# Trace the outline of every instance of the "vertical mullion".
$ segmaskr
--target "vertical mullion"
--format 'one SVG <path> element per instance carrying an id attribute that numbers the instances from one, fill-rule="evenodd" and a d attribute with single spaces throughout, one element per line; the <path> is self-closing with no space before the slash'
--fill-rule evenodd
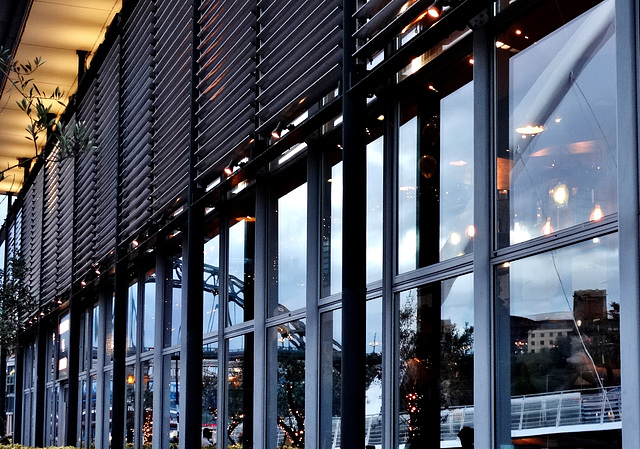
<path id="1" fill-rule="evenodd" d="M 163 408 L 163 401 L 169 399 L 164 397 L 163 393 L 165 383 L 168 379 L 164 379 L 164 363 L 162 351 L 164 346 L 164 326 L 167 313 L 165 302 L 166 284 L 170 272 L 167 268 L 169 264 L 166 256 L 162 250 L 160 244 L 156 249 L 156 268 L 155 295 L 156 299 L 155 308 L 155 332 L 153 356 L 154 376 L 154 384 L 159 387 L 154 389 L 153 400 L 153 420 L 152 449 L 161 449 L 163 430 L 168 435 L 170 429 L 164 429 Z"/>
<path id="2" fill-rule="evenodd" d="M 305 408 L 306 412 L 305 435 L 305 447 L 319 447 L 319 421 L 320 413 L 309 413 L 310 409 L 320 411 L 318 388 L 320 384 L 320 355 L 319 351 L 320 343 L 318 300 L 320 296 L 319 276 L 320 272 L 320 258 L 321 210 L 320 194 L 322 182 L 322 153 L 314 145 L 308 150 L 307 165 L 307 262 L 306 285 L 306 339 L 305 362 Z"/>
<path id="3" fill-rule="evenodd" d="M 266 397 L 267 384 L 265 375 L 267 358 L 266 353 L 266 335 L 265 318 L 267 307 L 267 239 L 268 197 L 265 179 L 258 178 L 256 184 L 256 196 L 255 215 L 256 219 L 255 234 L 255 264 L 254 327 L 254 390 L 253 411 L 267 410 Z M 263 415 L 260 419 L 254 419 L 253 430 L 253 449 L 264 449 L 266 438 L 266 419 Z"/>
<path id="4" fill-rule="evenodd" d="M 621 368 L 622 414 L 625 418 L 622 422 L 622 443 L 625 448 L 640 447 L 640 430 L 635 419 L 640 415 L 640 399 L 637 394 L 638 384 L 637 376 L 640 365 L 640 355 L 637 350 L 640 345 L 640 305 L 638 301 L 640 297 L 639 238 L 640 225 L 639 220 L 638 178 L 638 134 L 640 127 L 638 113 L 638 80 L 638 52 L 640 48 L 638 32 L 638 13 L 640 9 L 637 0 L 616 0 L 615 5 L 617 96 L 617 136 L 618 156 L 619 234 L 625 238 L 620 240 L 619 257 L 619 278 L 624 284 L 624 293 L 621 297 L 620 334 L 624 336 L 625 344 L 621 345 Z"/>
<path id="5" fill-rule="evenodd" d="M 228 209 L 223 206 L 223 212 L 220 217 L 219 236 L 219 255 L 218 280 L 219 284 L 218 293 L 218 298 L 219 302 L 218 309 L 218 371 L 219 369 L 218 379 L 227 379 L 228 365 L 227 361 L 228 357 L 227 340 L 225 338 L 225 331 L 228 314 L 228 289 L 227 285 L 228 281 L 228 260 L 229 254 Z M 227 436 L 223 429 L 226 429 L 228 424 L 228 407 L 229 403 L 228 398 L 228 382 L 220 380 L 217 386 L 218 398 L 218 417 L 216 429 L 218 433 L 216 441 L 221 445 L 227 446 Z"/>
<path id="6" fill-rule="evenodd" d="M 397 166 L 399 109 L 398 102 L 385 103 L 385 120 L 383 161 L 383 183 L 385 187 L 383 191 L 383 217 L 389 217 L 383 221 L 383 258 L 383 262 L 382 297 L 383 317 L 382 328 L 383 398 L 383 414 L 384 438 L 383 445 L 390 448 L 397 447 L 399 423 L 397 410 L 399 410 L 399 400 L 396 394 L 396 384 L 399 377 L 398 357 L 395 348 L 399 348 L 399 334 L 396 330 L 398 309 L 392 289 L 394 278 L 397 272 L 397 211 Z"/>
<path id="7" fill-rule="evenodd" d="M 104 285 L 99 292 L 98 311 L 98 352 L 97 356 L 98 360 L 96 370 L 96 416 L 95 420 L 96 424 L 96 431 L 94 436 L 97 449 L 101 449 L 104 445 L 104 443 L 108 436 L 108 431 L 106 432 L 104 407 L 105 401 L 105 371 L 104 371 L 106 352 L 106 328 L 108 319 L 107 312 L 107 303 L 112 299 L 104 290 Z M 95 313 L 95 307 L 92 311 L 91 327 L 93 333 L 93 313 Z M 91 382 L 88 386 L 88 391 L 91 392 Z M 93 341 L 90 346 L 93 347 Z M 89 414 L 89 420 L 91 419 Z"/>
<path id="8" fill-rule="evenodd" d="M 500 410 L 503 416 L 495 416 L 494 399 L 501 393 L 494 388 L 495 362 L 492 348 L 493 316 L 493 275 L 491 263 L 491 256 L 493 237 L 493 206 L 492 202 L 493 144 L 492 122 L 493 112 L 493 55 L 492 34 L 489 26 L 485 25 L 473 32 L 473 53 L 475 62 L 473 70 L 474 100 L 474 225 L 477 230 L 474 242 L 473 257 L 474 265 L 474 374 L 474 407 L 475 447 L 495 448 L 494 423 L 510 423 L 510 411 Z"/>

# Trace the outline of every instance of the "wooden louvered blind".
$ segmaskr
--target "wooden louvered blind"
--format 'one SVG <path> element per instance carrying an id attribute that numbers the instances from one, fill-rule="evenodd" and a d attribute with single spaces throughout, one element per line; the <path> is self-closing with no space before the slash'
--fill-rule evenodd
<path id="1" fill-rule="evenodd" d="M 95 200 L 101 206 L 96 208 L 96 219 L 94 245 L 96 257 L 96 261 L 104 260 L 115 247 L 116 241 L 117 190 L 118 132 L 119 66 L 120 62 L 119 47 L 119 38 L 108 53 L 98 72 L 97 99 L 97 127 L 96 140 L 98 148 L 96 164 Z"/>
<path id="2" fill-rule="evenodd" d="M 73 158 L 67 158 L 59 164 L 58 175 L 58 185 L 59 189 L 58 198 L 57 216 L 58 232 L 56 246 L 57 277 L 56 282 L 56 296 L 59 297 L 68 291 L 70 288 L 72 276 L 73 234 L 73 223 L 74 203 L 73 199 L 74 189 L 74 162 Z"/>
<path id="3" fill-rule="evenodd" d="M 40 287 L 42 244 L 43 220 L 43 196 L 44 170 L 40 170 L 24 197 L 22 223 L 22 255 L 29 270 L 27 278 L 28 287 L 33 298 L 40 298 Z"/>
<path id="4" fill-rule="evenodd" d="M 10 225 L 8 229 L 6 252 L 7 258 L 5 261 L 5 265 L 13 258 L 17 257 L 21 253 L 22 249 L 21 247 L 22 241 L 21 242 L 22 234 L 22 219 L 23 213 L 21 208 L 17 214 L 16 218 Z"/>
<path id="5" fill-rule="evenodd" d="M 153 65 L 154 69 L 153 130 L 153 148 L 152 163 L 153 213 L 157 214 L 178 207 L 185 202 L 188 179 L 188 171 L 191 119 L 191 99 L 193 12 L 190 2 L 177 2 L 170 0 L 158 0 L 156 16 L 156 39 Z"/>
<path id="6" fill-rule="evenodd" d="M 87 151 L 79 156 L 76 160 L 74 182 L 75 180 L 74 209 L 75 220 L 74 233 L 75 260 L 73 264 L 74 280 L 78 281 L 90 268 L 95 256 L 95 249 L 93 243 L 96 226 L 96 183 L 97 159 L 95 151 Z M 92 142 L 96 142 L 96 98 L 97 92 L 95 80 L 87 90 L 78 112 L 78 118 L 89 130 Z"/>
<path id="7" fill-rule="evenodd" d="M 56 290 L 57 268 L 57 246 L 58 224 L 57 216 L 58 196 L 58 164 L 56 160 L 59 155 L 56 147 L 48 156 L 43 170 L 40 171 L 40 174 L 44 173 L 44 201 L 42 241 L 42 287 L 41 291 L 43 302 L 48 302 L 52 300 L 55 295 Z"/>
<path id="8" fill-rule="evenodd" d="M 151 217 L 151 171 L 152 149 L 152 95 L 153 73 L 154 7 L 153 2 L 139 2 L 124 26 L 123 41 L 121 92 L 121 128 L 122 138 L 120 182 L 120 241 L 124 241 L 143 225 Z"/>
<path id="9" fill-rule="evenodd" d="M 258 106 L 259 132 L 266 133 L 270 132 L 278 121 L 291 121 L 338 86 L 341 74 L 342 13 L 340 8 L 341 2 L 334 0 L 312 0 L 301 2 L 294 0 L 260 0 L 258 4 L 260 12 L 258 20 L 259 26 L 258 66 Z"/>
<path id="10" fill-rule="evenodd" d="M 199 179 L 209 180 L 215 175 L 219 175 L 232 158 L 239 159 L 247 155 L 243 151 L 254 137 L 255 61 L 255 32 L 256 21 L 254 1 L 240 0 L 203 0 L 199 6 L 199 28 L 198 91 L 196 168 L 199 174 Z"/>

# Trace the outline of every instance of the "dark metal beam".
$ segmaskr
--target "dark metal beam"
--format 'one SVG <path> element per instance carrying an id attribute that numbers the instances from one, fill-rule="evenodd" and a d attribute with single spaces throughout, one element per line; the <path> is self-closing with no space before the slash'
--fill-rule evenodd
<path id="1" fill-rule="evenodd" d="M 342 373 L 341 416 L 341 447 L 352 449 L 363 449 L 365 444 L 365 372 L 366 318 L 366 141 L 364 117 L 366 110 L 366 99 L 361 90 L 357 92 L 351 89 L 358 70 L 353 54 L 355 49 L 355 21 L 353 17 L 355 10 L 355 0 L 344 0 L 343 5 L 343 77 L 342 81 L 343 93 L 342 99 L 343 107 L 343 225 L 342 298 L 343 302 L 342 317 Z"/>
<path id="2" fill-rule="evenodd" d="M 181 394 L 179 428 L 179 449 L 189 449 L 201 446 L 202 385 L 202 328 L 203 298 L 204 228 L 203 224 L 204 210 L 202 203 L 196 205 L 196 200 L 202 193 L 197 181 L 196 156 L 197 145 L 196 141 L 197 133 L 196 127 L 197 89 L 197 35 L 198 31 L 196 5 L 193 1 L 194 24 L 192 38 L 192 71 L 191 110 L 189 162 L 189 176 L 187 206 L 187 226 L 185 238 L 183 242 L 183 264 L 181 318 L 182 333 L 181 338 L 180 369 Z"/>

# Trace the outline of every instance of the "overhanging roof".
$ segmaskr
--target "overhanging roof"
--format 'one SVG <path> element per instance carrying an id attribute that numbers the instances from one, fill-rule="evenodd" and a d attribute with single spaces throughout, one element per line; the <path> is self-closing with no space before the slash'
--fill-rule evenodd
<path id="1" fill-rule="evenodd" d="M 88 66 L 92 55 L 103 40 L 107 28 L 121 8 L 121 0 L 19 0 L 3 0 L 0 10 L 0 44 L 12 48 L 15 60 L 24 63 L 40 57 L 47 62 L 34 73 L 34 80 L 40 89 L 50 94 L 57 86 L 65 92 L 64 101 L 76 91 L 78 79 L 78 50 L 89 52 Z M 19 97 L 11 88 L 11 84 L 7 82 L 0 98 L 0 171 L 16 165 L 20 158 L 32 158 L 35 154 L 33 143 L 26 138 L 27 116 L 15 105 Z M 21 167 L 7 171 L 0 183 L 0 194 L 17 192 L 22 188 L 24 171 Z M 54 106 L 54 112 L 59 115 L 63 112 L 61 107 Z"/>

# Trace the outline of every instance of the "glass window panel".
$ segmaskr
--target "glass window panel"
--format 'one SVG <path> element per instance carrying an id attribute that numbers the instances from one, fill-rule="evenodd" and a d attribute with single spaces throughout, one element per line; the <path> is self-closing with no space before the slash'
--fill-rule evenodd
<path id="1" fill-rule="evenodd" d="M 294 320 L 269 329 L 268 334 L 270 364 L 268 392 L 269 421 L 268 436 L 268 447 L 274 447 L 289 446 L 297 448 L 305 448 L 305 371 L 306 327 L 305 320 Z"/>
<path id="2" fill-rule="evenodd" d="M 218 429 L 218 346 L 217 342 L 203 344 L 202 383 L 202 420 L 203 434 L 202 447 L 216 446 Z"/>
<path id="3" fill-rule="evenodd" d="M 112 412 L 111 414 L 113 403 L 113 386 L 112 371 L 110 370 L 106 370 L 103 375 L 104 376 L 103 391 L 104 392 L 102 406 L 103 430 L 102 435 L 95 435 L 97 438 L 101 436 L 103 446 L 107 446 L 111 439 L 112 425 Z M 123 419 L 122 415 L 120 419 Z"/>
<path id="4" fill-rule="evenodd" d="M 384 143 L 384 138 L 380 136 L 369 142 L 366 149 L 367 167 L 367 171 L 366 176 L 367 180 L 366 207 L 367 212 L 366 219 L 366 258 L 367 262 L 366 271 L 366 283 L 376 282 L 382 278 L 382 261 L 383 209 L 383 181 Z"/>
<path id="5" fill-rule="evenodd" d="M 142 391 L 142 426 L 141 431 L 143 444 L 151 443 L 153 431 L 153 402 L 154 380 L 153 359 L 149 359 L 141 362 L 142 383 L 141 385 Z M 144 449 L 148 449 L 145 446 Z"/>
<path id="6" fill-rule="evenodd" d="M 414 447 L 448 447 L 452 444 L 457 444 L 458 432 L 464 427 L 473 427 L 473 276 L 470 274 L 405 291 L 399 294 L 399 376 L 398 390 L 399 400 L 399 444 Z"/>
<path id="7" fill-rule="evenodd" d="M 152 351 L 155 345 L 155 329 L 156 321 L 155 317 L 156 313 L 156 277 L 154 271 L 151 271 L 146 274 L 143 287 L 144 291 L 144 299 L 143 310 L 144 314 L 142 324 L 143 328 L 142 337 L 142 351 Z"/>
<path id="8" fill-rule="evenodd" d="M 366 340 L 367 344 L 366 351 L 366 399 L 365 412 L 368 422 L 373 429 L 380 429 L 380 433 L 376 430 L 375 434 L 369 434 L 367 444 L 382 445 L 382 436 L 381 432 L 382 418 L 382 354 L 383 350 L 382 339 L 382 298 L 377 298 L 367 301 L 366 310 Z"/>
<path id="9" fill-rule="evenodd" d="M 70 322 L 69 312 L 61 317 L 58 328 L 59 337 L 58 346 L 58 379 L 66 379 L 69 374 L 69 352 Z"/>
<path id="10" fill-rule="evenodd" d="M 255 226 L 255 209 L 253 201 L 248 201 L 235 209 L 229 223 L 229 248 L 228 279 L 228 303 L 227 310 L 228 318 L 227 325 L 238 324 L 253 318 L 254 270 Z"/>
<path id="11" fill-rule="evenodd" d="M 171 294 L 165 299 L 170 311 L 168 315 L 165 319 L 165 324 L 169 339 L 168 337 L 165 342 L 165 346 L 172 346 L 180 344 L 181 322 L 182 285 L 182 258 L 180 257 L 173 260 L 172 276 L 171 281 Z"/>
<path id="12" fill-rule="evenodd" d="M 220 265 L 219 261 L 220 249 L 219 220 L 215 220 L 207 225 L 207 228 L 204 249 L 203 291 L 203 334 L 217 332 L 218 328 L 219 312 L 219 269 Z"/>
<path id="13" fill-rule="evenodd" d="M 98 355 L 99 333 L 99 306 L 97 303 L 93 308 L 93 312 L 91 318 L 91 344 L 92 350 L 91 359 L 91 369 L 97 369 Z"/>
<path id="14" fill-rule="evenodd" d="M 340 146 L 336 145 L 323 153 L 322 205 L 321 270 L 321 293 L 323 297 L 340 292 L 342 288 L 342 197 L 343 185 L 342 158 Z"/>
<path id="15" fill-rule="evenodd" d="M 177 445 L 179 437 L 178 433 L 179 419 L 180 391 L 180 353 L 174 353 L 164 356 L 164 378 L 168 381 L 165 381 L 163 391 L 163 422 L 162 427 L 163 431 L 162 440 L 162 448 L 169 448 L 172 443 Z"/>
<path id="16" fill-rule="evenodd" d="M 338 309 L 321 315 L 321 332 L 320 401 L 320 449 L 329 449 L 335 447 L 339 433 L 341 416 L 341 398 L 342 316 L 342 311 Z"/>
<path id="17" fill-rule="evenodd" d="M 136 373 L 133 365 L 127 365 L 125 375 L 126 380 L 125 389 L 125 443 L 133 445 L 134 443 L 135 434 L 136 402 L 135 397 L 136 377 Z"/>
<path id="18" fill-rule="evenodd" d="M 338 309 L 321 315 L 321 325 L 320 410 L 320 448 L 327 449 L 338 447 L 340 441 L 341 399 L 342 377 L 341 373 L 342 365 L 342 311 Z M 378 298 L 367 301 L 365 357 L 366 361 L 365 394 L 365 420 L 367 428 L 365 445 L 381 447 L 382 443 L 382 298 Z"/>
<path id="19" fill-rule="evenodd" d="M 87 426 L 88 421 L 87 419 L 90 412 L 87 408 L 87 380 L 82 380 L 81 382 L 79 398 L 80 402 L 80 409 L 79 434 L 79 439 L 80 447 L 86 448 Z"/>
<path id="20" fill-rule="evenodd" d="M 88 369 L 87 363 L 88 357 L 87 353 L 86 353 L 88 345 L 86 340 L 87 336 L 87 331 L 88 311 L 84 311 L 80 314 L 79 327 L 79 339 L 78 362 L 79 364 L 78 369 L 80 373 Z"/>
<path id="21" fill-rule="evenodd" d="M 114 317 L 113 313 L 115 300 L 115 294 L 112 294 L 111 298 L 107 300 L 106 309 L 106 334 L 105 361 L 105 365 L 109 365 L 113 362 L 114 343 L 113 339 L 114 327 Z"/>
<path id="22" fill-rule="evenodd" d="M 566 13 L 568 19 L 585 10 L 588 4 L 575 1 L 567 2 L 563 7 L 550 3 L 500 35 L 496 44 L 499 78 L 497 174 L 498 246 L 505 247 L 589 221 L 597 221 L 617 211 L 616 76 L 614 14 L 614 2 L 609 0 L 553 31 L 553 26 L 559 26 L 559 15 Z M 542 14 L 553 19 L 543 24 L 533 21 Z"/>
<path id="23" fill-rule="evenodd" d="M 506 386 L 501 390 L 503 409 L 499 416 L 511 416 L 511 443 L 517 445 L 533 434 L 542 436 L 548 447 L 573 448 L 579 439 L 581 448 L 619 448 L 621 423 L 620 358 L 620 292 L 618 262 L 618 235 L 612 234 L 568 247 L 504 264 L 498 268 L 496 289 L 498 312 L 501 319 L 502 345 L 499 350 L 499 371 L 506 377 L 498 384 Z M 553 331 L 556 337 L 550 338 L 548 331 Z"/>
<path id="24" fill-rule="evenodd" d="M 136 282 L 128 287 L 127 303 L 126 344 L 126 352 L 127 356 L 133 355 L 136 353 L 137 343 L 137 319 L 138 315 L 137 311 L 138 305 L 138 283 Z"/>
<path id="25" fill-rule="evenodd" d="M 275 225 L 277 229 L 277 242 L 271 242 L 276 245 L 271 251 L 275 251 L 271 281 L 270 310 L 270 316 L 287 313 L 291 310 L 303 308 L 306 304 L 306 272 L 307 218 L 307 184 L 303 183 L 279 195 L 276 199 L 276 209 Z M 277 297 L 277 304 L 273 301 Z"/>
<path id="26" fill-rule="evenodd" d="M 228 350 L 227 397 L 228 408 L 226 428 L 226 444 L 239 448 L 252 447 L 253 421 L 253 334 L 241 336 L 227 340 Z"/>
<path id="27" fill-rule="evenodd" d="M 97 393 L 97 375 L 92 375 L 90 379 L 90 398 L 89 421 L 89 443 L 91 447 L 95 447 L 96 437 L 96 429 Z"/>
<path id="28" fill-rule="evenodd" d="M 473 98 L 472 67 L 468 56 L 451 65 L 445 75 L 422 80 L 416 87 L 411 97 L 400 103 L 400 124 L 398 135 L 398 270 L 401 273 L 466 254 L 472 252 L 475 230 L 473 223 Z"/>

